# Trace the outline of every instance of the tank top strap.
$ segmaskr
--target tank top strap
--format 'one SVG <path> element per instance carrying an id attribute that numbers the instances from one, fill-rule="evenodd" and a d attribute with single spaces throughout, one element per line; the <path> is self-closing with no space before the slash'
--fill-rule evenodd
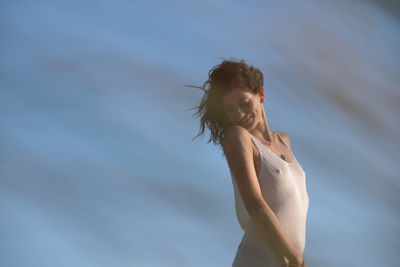
<path id="1" fill-rule="evenodd" d="M 260 141 L 256 140 L 258 139 L 256 138 L 250 133 L 249 133 L 251 138 L 253 141 L 253 142 L 261 156 L 263 153 L 262 147 Z"/>

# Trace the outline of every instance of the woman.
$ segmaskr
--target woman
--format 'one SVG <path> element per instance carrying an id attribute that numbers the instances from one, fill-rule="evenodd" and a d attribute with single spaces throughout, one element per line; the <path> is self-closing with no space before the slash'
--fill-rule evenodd
<path id="1" fill-rule="evenodd" d="M 211 133 L 209 142 L 221 145 L 230 170 L 235 196 L 235 207 L 239 223 L 244 232 L 243 237 L 238 247 L 232 266 L 236 267 L 277 266 L 306 266 L 304 258 L 306 216 L 309 202 L 305 184 L 305 173 L 291 151 L 289 138 L 285 133 L 271 130 L 268 124 L 263 104 L 265 100 L 265 91 L 263 85 L 263 75 L 260 70 L 248 65 L 242 60 L 225 60 L 220 64 L 214 67 L 209 72 L 209 79 L 201 86 L 205 93 L 195 115 L 201 116 L 199 135 L 204 133 L 205 127 L 209 128 Z"/>

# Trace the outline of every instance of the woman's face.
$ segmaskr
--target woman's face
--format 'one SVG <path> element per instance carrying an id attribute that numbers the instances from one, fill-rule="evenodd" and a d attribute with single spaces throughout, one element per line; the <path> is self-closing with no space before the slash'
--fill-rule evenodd
<path id="1" fill-rule="evenodd" d="M 265 92 L 263 87 L 261 92 L 257 94 L 252 93 L 247 87 L 245 88 L 236 88 L 230 92 L 224 95 L 223 102 L 224 110 L 228 118 L 232 124 L 241 126 L 249 130 L 254 128 L 258 123 L 262 121 L 262 115 L 263 109 L 262 104 L 265 97 Z"/>

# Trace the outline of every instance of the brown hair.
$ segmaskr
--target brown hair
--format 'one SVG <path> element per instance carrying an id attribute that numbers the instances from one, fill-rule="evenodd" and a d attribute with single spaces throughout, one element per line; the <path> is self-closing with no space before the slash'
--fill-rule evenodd
<path id="1" fill-rule="evenodd" d="M 190 86 L 203 89 L 204 94 L 199 105 L 194 108 L 198 111 L 193 115 L 196 117 L 201 117 L 200 122 L 200 128 L 198 133 L 193 139 L 197 138 L 198 136 L 203 135 L 206 127 L 211 131 L 210 138 L 207 143 L 214 142 L 212 143 L 221 145 L 223 140 L 225 131 L 231 124 L 223 109 L 222 98 L 225 94 L 236 88 L 247 88 L 255 94 L 260 92 L 263 87 L 263 75 L 260 70 L 250 65 L 247 65 L 244 60 L 223 60 L 221 64 L 214 66 L 208 73 L 208 80 L 204 82 L 202 87 Z"/>

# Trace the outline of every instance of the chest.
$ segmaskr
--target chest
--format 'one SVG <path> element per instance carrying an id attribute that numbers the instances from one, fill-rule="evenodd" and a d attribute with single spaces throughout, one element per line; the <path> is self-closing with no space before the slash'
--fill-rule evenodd
<path id="1" fill-rule="evenodd" d="M 290 195 L 294 191 L 302 191 L 305 185 L 305 173 L 299 163 L 293 157 L 292 162 L 286 162 L 266 148 L 260 147 L 261 150 L 255 149 L 253 154 L 254 160 L 254 167 L 259 183 L 262 188 L 268 188 L 280 193 L 283 195 L 290 193 Z"/>
<path id="2" fill-rule="evenodd" d="M 253 145 L 253 158 L 254 166 L 256 173 L 257 177 L 259 176 L 261 168 L 262 160 L 261 155 L 259 151 L 253 142 L 252 147 Z M 273 153 L 277 156 L 275 157 L 280 157 L 280 155 L 283 155 L 287 160 L 287 161 L 291 163 L 294 162 L 294 159 L 290 152 L 285 150 L 289 150 L 286 148 L 285 149 L 279 148 L 282 149 L 278 151 L 270 149 L 269 153 Z"/>

